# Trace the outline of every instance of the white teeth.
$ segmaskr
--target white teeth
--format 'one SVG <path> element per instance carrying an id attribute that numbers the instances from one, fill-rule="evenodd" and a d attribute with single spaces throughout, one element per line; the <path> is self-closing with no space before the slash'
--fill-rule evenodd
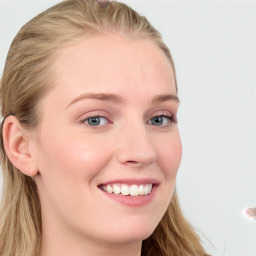
<path id="1" fill-rule="evenodd" d="M 143 185 L 139 185 L 138 190 L 138 194 L 140 195 L 144 195 L 145 194 L 144 191 L 144 186 Z"/>
<path id="2" fill-rule="evenodd" d="M 146 185 L 144 189 L 145 195 L 148 195 L 149 193 L 149 185 Z"/>
<path id="3" fill-rule="evenodd" d="M 107 185 L 107 189 L 106 190 L 108 193 L 112 193 L 113 192 L 113 188 L 109 185 Z"/>
<path id="4" fill-rule="evenodd" d="M 101 186 L 102 190 L 106 192 L 111 194 L 112 193 L 117 194 L 115 195 L 121 194 L 125 196 L 145 196 L 151 193 L 152 189 L 152 184 L 131 185 L 123 184 L 107 184 L 109 185 L 105 185 Z"/>
<path id="5" fill-rule="evenodd" d="M 148 184 L 145 188 L 145 195 L 146 193 L 149 194 L 151 192 L 152 188 L 152 184 Z"/>
<path id="6" fill-rule="evenodd" d="M 121 191 L 120 186 L 115 184 L 113 187 L 114 192 L 116 195 L 120 194 Z"/>
<path id="7" fill-rule="evenodd" d="M 129 187 L 129 186 L 124 184 L 124 185 L 121 186 L 121 194 L 124 195 L 129 195 L 130 192 Z"/>
<path id="8" fill-rule="evenodd" d="M 138 196 L 138 186 L 136 185 L 132 185 L 130 188 L 130 195 L 133 196 Z"/>

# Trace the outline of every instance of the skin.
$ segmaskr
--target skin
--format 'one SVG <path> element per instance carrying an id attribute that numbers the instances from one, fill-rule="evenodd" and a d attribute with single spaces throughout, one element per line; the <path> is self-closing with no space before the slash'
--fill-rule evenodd
<path id="1" fill-rule="evenodd" d="M 26 146 L 19 147 L 29 149 L 30 162 L 23 162 L 21 169 L 25 172 L 31 171 L 38 187 L 42 210 L 42 222 L 43 232 L 41 256 L 63 256 L 114 255 L 133 256 L 140 255 L 142 240 L 150 236 L 160 221 L 167 208 L 171 198 L 182 153 L 181 143 L 177 124 L 164 116 L 162 125 L 152 124 L 152 117 L 166 115 L 175 117 L 178 110 L 178 101 L 171 99 L 151 103 L 152 99 L 159 95 L 176 95 L 174 76 L 170 63 L 164 54 L 152 41 L 145 39 L 130 39 L 123 36 L 110 34 L 82 39 L 77 44 L 61 49 L 58 53 L 58 57 L 52 69 L 55 83 L 39 104 L 40 124 L 35 130 L 26 133 Z M 114 179 L 132 179 L 154 178 L 159 182 L 152 201 L 144 206 L 131 207 L 110 199 L 98 186 Z M 80 96 L 89 93 L 110 93 L 123 98 L 121 103 L 108 98 L 104 100 L 83 98 Z M 89 116 L 103 116 L 100 125 L 93 127 L 87 122 Z M 10 130 L 15 131 L 15 121 Z"/>
<path id="2" fill-rule="evenodd" d="M 246 216 L 251 219 L 256 219 L 256 208 L 246 208 L 245 211 Z"/>

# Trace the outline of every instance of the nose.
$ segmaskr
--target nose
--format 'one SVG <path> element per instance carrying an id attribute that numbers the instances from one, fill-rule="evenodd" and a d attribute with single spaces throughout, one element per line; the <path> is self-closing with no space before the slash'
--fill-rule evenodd
<path id="1" fill-rule="evenodd" d="M 147 128 L 142 126 L 143 127 L 132 128 L 123 130 L 121 137 L 118 143 L 118 148 L 116 154 L 117 161 L 122 164 L 128 165 L 132 167 L 144 167 L 149 165 L 155 162 L 157 158 L 156 150 L 153 144 L 152 137 L 151 139 L 148 131 L 147 133 Z"/>

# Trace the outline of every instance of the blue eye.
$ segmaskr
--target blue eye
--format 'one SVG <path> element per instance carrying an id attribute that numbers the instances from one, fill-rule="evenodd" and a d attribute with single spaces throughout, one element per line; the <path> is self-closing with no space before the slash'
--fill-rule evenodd
<path id="1" fill-rule="evenodd" d="M 90 126 L 99 126 L 107 124 L 108 122 L 107 118 L 99 116 L 92 116 L 94 117 L 89 117 L 82 121 L 85 123 Z"/>
<path id="2" fill-rule="evenodd" d="M 149 124 L 156 126 L 166 126 L 171 125 L 169 124 L 175 122 L 173 117 L 172 116 L 168 117 L 170 116 L 159 115 L 161 116 L 156 116 L 152 117 L 149 121 Z"/>

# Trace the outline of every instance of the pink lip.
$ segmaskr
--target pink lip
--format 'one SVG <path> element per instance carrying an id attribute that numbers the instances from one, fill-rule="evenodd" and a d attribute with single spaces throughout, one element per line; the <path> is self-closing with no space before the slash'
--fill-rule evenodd
<path id="1" fill-rule="evenodd" d="M 154 179 L 148 178 L 150 179 L 124 179 L 112 180 L 108 182 L 107 182 L 100 185 L 107 184 L 125 184 L 132 185 L 149 184 L 153 184 L 153 186 L 152 190 L 150 194 L 145 196 L 125 196 L 120 194 L 118 195 L 111 193 L 111 194 L 104 191 L 99 188 L 101 191 L 108 199 L 113 200 L 124 205 L 132 207 L 139 207 L 144 206 L 150 203 L 154 198 L 158 185 L 159 187 L 160 182 L 155 179 Z"/>
<path id="2" fill-rule="evenodd" d="M 141 185 L 141 184 L 143 185 L 148 184 L 159 185 L 160 183 L 157 179 L 149 178 L 146 178 L 142 179 L 118 179 L 105 182 L 99 185 L 110 184 L 119 184 L 136 185 Z"/>

